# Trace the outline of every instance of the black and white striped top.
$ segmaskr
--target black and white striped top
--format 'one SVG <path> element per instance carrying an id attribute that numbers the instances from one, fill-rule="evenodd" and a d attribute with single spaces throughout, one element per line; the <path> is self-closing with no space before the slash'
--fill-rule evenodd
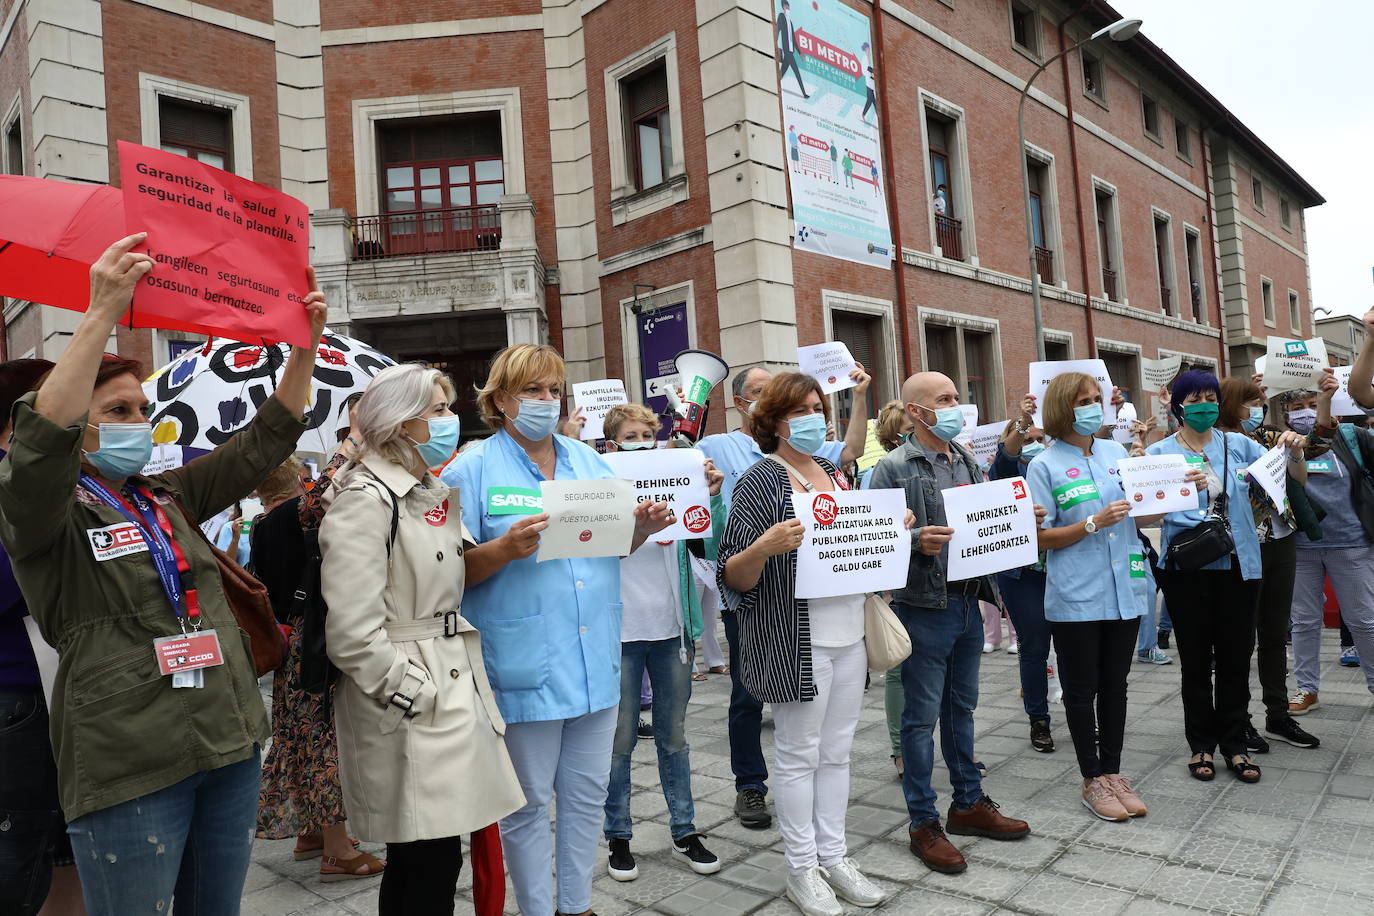
<path id="1" fill-rule="evenodd" d="M 817 694 L 812 675 L 810 620 L 807 600 L 795 598 L 797 552 L 793 551 L 767 558 L 755 588 L 741 594 L 725 583 L 725 564 L 733 556 L 745 550 L 775 524 L 795 517 L 792 501 L 793 488 L 789 473 L 777 462 L 765 459 L 756 463 L 736 481 L 725 529 L 719 543 L 717 578 L 725 608 L 738 614 L 740 642 L 738 662 L 743 686 L 759 701 L 777 703 L 813 700 Z M 834 465 L 822 458 L 813 458 L 833 479 L 838 472 Z"/>

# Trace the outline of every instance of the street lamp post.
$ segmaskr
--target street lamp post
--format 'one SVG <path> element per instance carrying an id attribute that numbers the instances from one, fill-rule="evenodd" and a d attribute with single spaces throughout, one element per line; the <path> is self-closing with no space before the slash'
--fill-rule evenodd
<path id="1" fill-rule="evenodd" d="M 1018 146 L 1023 188 L 1023 201 L 1026 218 L 1027 246 L 1034 320 L 1037 361 L 1045 361 L 1045 350 L 1040 283 L 1030 191 L 1029 173 L 1026 161 L 1024 112 L 1028 94 L 1035 79 L 1054 62 L 1089 42 L 1105 36 L 1119 42 L 1128 40 L 1137 34 L 1142 24 L 1140 19 L 1121 19 L 1097 31 L 1043 62 L 1027 80 L 1020 94 L 1018 109 Z M 1091 309 L 1089 283 L 1085 276 L 1085 296 Z"/>

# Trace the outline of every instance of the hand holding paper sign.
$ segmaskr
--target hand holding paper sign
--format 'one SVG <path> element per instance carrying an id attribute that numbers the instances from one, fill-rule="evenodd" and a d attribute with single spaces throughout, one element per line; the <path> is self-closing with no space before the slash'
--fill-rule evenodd
<path id="1" fill-rule="evenodd" d="M 145 241 L 148 234 L 140 232 L 126 237 L 113 243 L 90 270 L 91 283 L 90 304 L 87 313 L 113 324 L 119 322 L 128 310 L 135 286 L 142 277 L 154 270 L 155 262 L 146 254 L 135 253 L 131 250 Z"/>
<path id="2" fill-rule="evenodd" d="M 798 347 L 799 372 L 815 378 L 820 385 L 824 394 L 828 394 L 857 386 L 861 380 L 866 390 L 868 378 L 861 365 L 854 361 L 846 344 L 841 341 Z"/>

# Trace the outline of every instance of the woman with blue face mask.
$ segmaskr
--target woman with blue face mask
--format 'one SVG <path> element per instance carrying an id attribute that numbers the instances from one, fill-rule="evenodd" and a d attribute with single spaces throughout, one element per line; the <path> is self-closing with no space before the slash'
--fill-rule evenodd
<path id="1" fill-rule="evenodd" d="M 440 482 L 431 472 L 452 457 L 460 438 L 459 418 L 449 409 L 456 391 L 441 371 L 413 363 L 388 367 L 373 378 L 357 405 L 354 435 L 361 443 L 361 455 L 334 477 L 337 493 L 320 526 L 321 590 L 329 609 L 326 619 L 327 650 L 341 674 L 334 696 L 340 776 L 349 825 L 364 840 L 387 844 L 387 859 L 379 894 L 380 916 L 450 912 L 462 861 L 461 835 L 481 832 L 523 805 L 524 798 L 502 738 L 505 728 L 483 662 L 482 638 L 465 614 L 466 555 L 473 540 L 459 512 L 463 493 Z M 472 857 L 479 861 L 487 846 L 477 841 Z"/>
<path id="2" fill-rule="evenodd" d="M 1162 525 L 1159 579 L 1172 617 L 1181 665 L 1185 736 L 1192 754 L 1186 766 L 1193 777 L 1207 782 L 1215 777 L 1214 753 L 1219 750 L 1227 767 L 1244 783 L 1258 782 L 1262 772 L 1249 755 L 1249 674 L 1263 570 L 1261 546 L 1250 501 L 1246 469 L 1267 451 L 1249 436 L 1215 428 L 1220 414 L 1220 386 L 1215 376 L 1204 370 L 1189 370 L 1175 379 L 1170 407 L 1180 425 L 1177 432 L 1146 449 L 1149 455 L 1184 455 L 1206 479 L 1199 487 L 1198 508 L 1166 514 Z M 1234 548 L 1233 553 L 1197 570 L 1170 568 L 1167 558 L 1172 539 L 1202 522 L 1215 508 L 1223 491 Z M 1288 432 L 1275 442 L 1290 448 L 1288 475 L 1302 473 L 1302 438 Z"/>
<path id="3" fill-rule="evenodd" d="M 1082 780 L 1081 801 L 1096 817 L 1114 822 L 1146 814 L 1146 807 L 1121 771 L 1127 704 L 1127 676 L 1133 660 L 1139 622 L 1156 593 L 1119 475 L 1118 463 L 1129 455 L 1123 444 L 1096 436 L 1105 421 L 1099 382 L 1090 375 L 1074 372 L 1057 375 L 1049 383 L 1041 404 L 1045 430 L 1055 441 L 1031 461 L 1027 474 L 1034 501 L 1049 510 L 1038 537 L 1046 558 L 1045 618 L 1051 623 L 1067 724 L 1072 738 Z"/>
<path id="4" fill-rule="evenodd" d="M 178 469 L 144 477 L 154 440 L 138 362 L 102 352 L 129 307 L 136 283 L 159 269 L 151 257 L 132 251 L 148 239 L 142 232 L 114 243 L 92 267 L 90 303 L 66 349 L 37 392 L 26 394 L 14 406 L 12 440 L 0 467 L 0 536 L 42 636 L 62 654 L 49 716 L 60 794 L 88 913 L 237 913 L 248 863 L 260 787 L 260 746 L 270 734 L 251 651 L 223 591 L 217 560 L 197 527 L 252 491 L 291 454 L 307 426 L 304 417 L 315 355 L 313 348 L 293 347 L 274 394 L 260 405 L 253 420 L 216 450 Z M 304 305 L 314 340 L 323 329 L 327 309 L 312 277 Z"/>
<path id="5" fill-rule="evenodd" d="M 1019 655 L 1018 660 L 1024 706 L 1029 722 L 1029 738 L 1034 750 L 1044 753 L 1054 752 L 1055 745 L 1050 728 L 1047 669 L 1051 640 L 1051 625 L 1046 621 L 1044 605 L 1046 579 L 1043 559 L 1034 565 L 999 573 L 997 577 L 999 590 L 1018 637 Z M 1008 424 L 999 443 L 989 474 L 990 480 L 1027 476 L 1030 462 L 1047 448 L 1045 431 L 1033 424 L 1037 401 L 1031 394 L 1022 397 L 1019 416 Z"/>
<path id="6" fill-rule="evenodd" d="M 1255 623 L 1256 667 L 1265 709 L 1265 735 L 1300 748 L 1315 748 L 1321 742 L 1298 725 L 1289 710 L 1287 642 L 1289 638 L 1297 558 L 1298 530 L 1320 536 L 1320 528 L 1302 479 L 1306 470 L 1300 470 L 1287 484 L 1289 509 L 1280 514 L 1258 483 L 1249 486 L 1249 499 L 1260 544 L 1263 587 L 1260 592 Z M 1251 437 L 1266 451 L 1278 444 L 1286 431 L 1283 421 L 1267 422 L 1271 409 L 1277 417 L 1281 407 L 1292 393 L 1277 394 L 1272 409 L 1262 388 L 1251 378 L 1230 378 L 1222 380 L 1218 429 Z M 1305 438 L 1304 459 L 1315 460 L 1329 453 L 1330 437 L 1312 427 Z M 1246 728 L 1247 747 L 1253 752 L 1266 753 L 1270 744 L 1250 722 Z M 1335 378 L 1327 375 L 1334 391 Z"/>
<path id="7" fill-rule="evenodd" d="M 803 524 L 795 518 L 792 495 L 799 491 L 823 493 L 849 489 L 838 467 L 815 455 L 823 442 L 830 409 L 816 380 L 796 372 L 775 375 L 753 406 L 751 432 L 766 457 L 740 476 L 718 553 L 718 572 L 723 604 L 738 615 L 740 631 L 740 675 L 750 694 L 773 706 L 775 750 L 773 773 L 775 804 L 787 867 L 786 894 L 807 916 L 840 916 L 839 898 L 862 907 L 878 906 L 887 895 L 864 875 L 848 855 L 844 822 L 848 808 L 850 750 L 862 703 L 867 666 L 864 638 L 864 594 L 804 600 L 795 596 L 796 552 L 803 538 Z"/>
<path id="8" fill-rule="evenodd" d="M 505 740 L 525 795 L 525 805 L 501 821 L 502 846 L 519 908 L 524 913 L 579 915 L 590 910 L 592 882 L 609 782 L 620 695 L 621 623 L 620 558 L 606 557 L 536 561 L 540 535 L 549 518 L 542 510 L 541 481 L 607 479 L 617 476 L 599 454 L 583 443 L 557 434 L 565 377 L 564 361 L 552 347 L 520 343 L 499 352 L 477 397 L 481 416 L 494 433 L 458 456 L 442 473 L 443 482 L 461 490 L 463 519 L 476 544 L 465 554 L 468 582 L 464 615 L 482 632 L 483 654 L 501 714 L 508 724 Z M 673 520 L 666 505 L 644 502 L 637 509 L 632 551 Z M 550 802 L 558 785 L 557 829 L 551 839 Z M 559 870 L 556 902 L 551 877 L 556 859 Z"/>

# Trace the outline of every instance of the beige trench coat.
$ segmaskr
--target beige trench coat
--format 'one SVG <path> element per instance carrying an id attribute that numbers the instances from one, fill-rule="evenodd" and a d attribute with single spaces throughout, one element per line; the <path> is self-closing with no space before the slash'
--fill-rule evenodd
<path id="1" fill-rule="evenodd" d="M 504 744 L 505 723 L 498 710 L 485 671 L 478 632 L 457 613 L 464 590 L 463 542 L 472 542 L 462 523 L 458 494 L 429 474 L 419 483 L 406 469 L 371 455 L 342 484 L 321 525 L 322 591 L 328 605 L 326 632 L 329 655 L 343 673 L 334 696 L 340 773 L 350 828 L 367 841 L 397 843 L 465 834 L 493 823 L 525 805 L 523 794 Z M 389 562 L 387 554 L 393 500 L 398 500 L 399 523 Z"/>

